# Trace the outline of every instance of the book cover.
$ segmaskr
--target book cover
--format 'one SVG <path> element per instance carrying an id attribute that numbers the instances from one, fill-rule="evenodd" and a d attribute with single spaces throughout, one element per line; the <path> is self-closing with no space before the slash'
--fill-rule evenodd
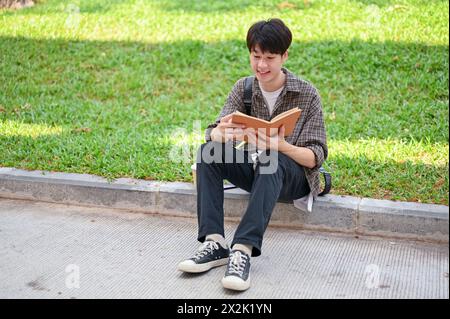
<path id="1" fill-rule="evenodd" d="M 301 114 L 302 110 L 297 107 L 295 107 L 278 115 L 269 121 L 251 116 L 238 111 L 232 113 L 231 122 L 238 124 L 242 124 L 246 126 L 246 128 L 253 128 L 256 132 L 260 129 L 266 129 L 266 135 L 268 135 L 272 132 L 278 132 L 278 130 L 283 124 L 285 127 L 285 136 L 289 136 L 292 133 Z M 270 128 L 277 129 L 271 131 Z"/>

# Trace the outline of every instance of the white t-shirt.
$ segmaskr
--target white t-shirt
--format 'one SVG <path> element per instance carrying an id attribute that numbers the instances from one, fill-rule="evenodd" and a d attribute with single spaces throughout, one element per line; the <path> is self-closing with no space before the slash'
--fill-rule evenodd
<path id="1" fill-rule="evenodd" d="M 281 88 L 275 91 L 269 92 L 265 91 L 260 87 L 261 90 L 268 107 L 269 111 L 269 113 L 271 116 L 274 110 L 274 107 L 278 97 L 283 89 L 284 87 L 283 85 Z"/>

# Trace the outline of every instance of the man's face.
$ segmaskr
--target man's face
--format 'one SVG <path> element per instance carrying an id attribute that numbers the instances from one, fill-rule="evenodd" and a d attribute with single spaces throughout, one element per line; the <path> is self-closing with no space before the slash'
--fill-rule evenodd
<path id="1" fill-rule="evenodd" d="M 250 56 L 250 61 L 252 69 L 256 76 L 259 81 L 265 83 L 269 83 L 276 80 L 280 73 L 282 65 L 287 60 L 288 54 L 287 50 L 283 55 L 266 52 L 262 52 L 258 46 L 254 46 L 256 47 L 251 51 Z"/>

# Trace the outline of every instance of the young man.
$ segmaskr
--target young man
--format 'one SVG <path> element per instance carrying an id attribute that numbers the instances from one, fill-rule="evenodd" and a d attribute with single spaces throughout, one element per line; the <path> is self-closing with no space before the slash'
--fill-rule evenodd
<path id="1" fill-rule="evenodd" d="M 225 288 L 236 290 L 247 290 L 250 286 L 250 256 L 255 257 L 261 254 L 263 236 L 277 200 L 291 201 L 311 194 L 315 197 L 319 192 L 320 186 L 318 169 L 326 158 L 328 151 L 320 97 L 317 91 L 311 84 L 298 78 L 282 66 L 288 58 L 288 49 L 292 40 L 291 32 L 280 19 L 256 22 L 249 30 L 247 36 L 247 45 L 250 52 L 250 64 L 255 75 L 252 85 L 252 98 L 251 115 L 262 119 L 269 120 L 281 113 L 295 107 L 302 109 L 302 113 L 292 134 L 285 138 L 283 126 L 276 135 L 266 136 L 252 131 L 240 125 L 230 122 L 230 114 L 237 110 L 247 112 L 244 103 L 244 78 L 236 82 L 216 122 L 208 127 L 206 134 L 206 143 L 200 147 L 197 158 L 197 186 L 198 240 L 203 243 L 193 257 L 179 263 L 178 269 L 185 272 L 203 272 L 220 265 L 227 265 L 225 275 L 222 279 L 222 283 Z M 249 192 L 250 196 L 248 206 L 234 235 L 230 250 L 224 237 L 223 186 L 224 179 Z M 237 141 L 244 141 L 244 136 L 248 137 L 246 147 L 243 151 L 233 147 Z M 255 156 L 255 149 L 264 151 L 259 156 Z M 274 170 L 265 169 L 275 163 Z"/>

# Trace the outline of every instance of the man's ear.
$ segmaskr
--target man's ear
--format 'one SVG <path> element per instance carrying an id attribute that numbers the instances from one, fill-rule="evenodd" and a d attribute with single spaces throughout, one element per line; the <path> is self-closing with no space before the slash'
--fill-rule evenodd
<path id="1" fill-rule="evenodd" d="M 288 50 L 286 50 L 286 52 L 282 55 L 282 59 L 283 63 L 288 59 Z"/>

